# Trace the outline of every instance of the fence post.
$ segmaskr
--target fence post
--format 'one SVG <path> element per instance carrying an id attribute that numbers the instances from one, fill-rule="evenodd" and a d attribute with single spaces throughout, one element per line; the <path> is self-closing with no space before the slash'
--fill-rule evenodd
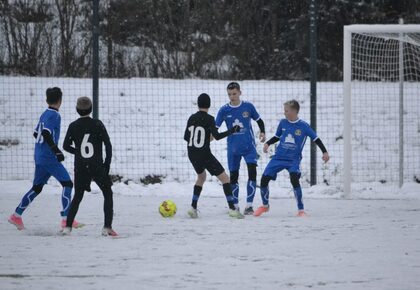
<path id="1" fill-rule="evenodd" d="M 92 41 L 93 45 L 92 50 L 92 82 L 93 80 L 92 88 L 93 110 L 93 118 L 98 120 L 99 116 L 99 110 L 98 106 L 99 102 L 99 47 L 99 0 L 93 0 L 93 7 L 92 30 L 92 35 L 93 37 Z"/>
<path id="2" fill-rule="evenodd" d="M 310 22 L 309 20 L 310 25 L 309 29 L 310 35 L 310 124 L 312 128 L 316 131 L 317 123 L 316 125 L 317 118 L 317 114 L 316 110 L 317 106 L 317 37 L 317 21 L 316 0 L 311 0 L 310 3 L 309 14 Z M 317 182 L 317 157 L 316 159 L 317 148 L 315 143 L 311 141 L 310 168 L 311 166 L 310 175 L 310 184 L 314 186 Z"/>

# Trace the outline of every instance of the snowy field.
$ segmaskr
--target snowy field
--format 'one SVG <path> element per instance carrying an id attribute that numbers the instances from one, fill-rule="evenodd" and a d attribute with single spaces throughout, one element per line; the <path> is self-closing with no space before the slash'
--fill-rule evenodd
<path id="1" fill-rule="evenodd" d="M 227 209 L 221 187 L 211 182 L 204 190 L 200 203 L 200 219 L 190 220 L 186 215 L 191 195 L 178 183 L 148 187 L 134 185 L 128 186 L 116 185 L 114 198 L 115 208 L 114 227 L 122 237 L 115 239 L 101 237 L 103 199 L 96 187 L 83 200 L 77 219 L 87 226 L 73 231 L 72 236 L 64 237 L 57 235 L 58 229 L 60 204 L 59 187 L 48 185 L 25 213 L 24 220 L 27 229 L 20 232 L 7 222 L 7 218 L 19 201 L 21 194 L 30 186 L 30 182 L 22 181 L 2 182 L 0 201 L 0 230 L 2 234 L 0 252 L 0 289 L 205 289 L 390 289 L 417 290 L 420 286 L 420 199 L 412 197 L 393 199 L 358 199 L 316 198 L 310 196 L 304 200 L 310 217 L 304 218 L 295 217 L 295 200 L 273 192 L 272 207 L 268 214 L 259 218 L 247 217 L 243 220 L 235 220 L 227 217 Z M 178 206 L 178 214 L 172 219 L 162 219 L 156 210 L 159 202 L 168 198 L 174 199 Z M 171 190 L 183 193 L 170 195 Z M 133 196 L 130 191 L 141 193 Z"/>

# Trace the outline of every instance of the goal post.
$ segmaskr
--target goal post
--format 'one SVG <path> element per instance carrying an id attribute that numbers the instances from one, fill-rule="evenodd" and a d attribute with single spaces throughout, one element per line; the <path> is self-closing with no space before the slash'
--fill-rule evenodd
<path id="1" fill-rule="evenodd" d="M 352 182 L 363 182 L 398 183 L 401 188 L 405 180 L 418 169 L 416 161 L 404 152 L 404 141 L 408 138 L 418 138 L 419 132 L 410 131 L 413 127 L 410 121 L 418 118 L 420 81 L 420 25 L 406 25 L 354 25 L 344 26 L 343 65 L 343 89 L 344 119 L 343 130 L 344 148 L 343 171 L 343 188 L 345 197 L 349 197 L 352 190 Z M 409 123 L 408 129 L 404 127 L 405 121 Z M 405 82 L 409 83 L 408 89 L 403 86 Z M 403 173 L 405 168 L 409 169 L 407 175 Z M 404 131 L 409 133 L 404 139 Z M 407 115 L 408 120 L 403 119 Z M 389 135 L 387 140 L 385 134 Z M 397 170 L 398 174 L 392 171 Z"/>

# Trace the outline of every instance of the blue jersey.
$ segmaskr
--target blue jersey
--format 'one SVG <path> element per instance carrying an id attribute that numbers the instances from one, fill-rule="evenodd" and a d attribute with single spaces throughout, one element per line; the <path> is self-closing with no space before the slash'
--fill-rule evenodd
<path id="1" fill-rule="evenodd" d="M 60 136 L 60 131 L 61 117 L 58 111 L 48 108 L 40 117 L 39 121 L 35 129 L 37 136 L 35 146 L 35 164 L 45 164 L 54 162 L 58 162 L 56 157 L 49 146 L 44 140 L 42 136 L 42 131 L 47 130 L 49 131 L 55 144 L 57 144 Z"/>
<path id="2" fill-rule="evenodd" d="M 250 145 L 255 148 L 255 139 L 252 127 L 251 120 L 252 119 L 256 121 L 260 119 L 260 117 L 253 104 L 249 102 L 243 101 L 237 106 L 233 106 L 229 103 L 225 105 L 220 109 L 218 113 L 215 121 L 216 127 L 220 127 L 224 121 L 228 129 L 231 129 L 233 126 L 238 125 L 241 127 L 240 131 L 231 135 L 227 137 L 228 150 L 233 151 L 240 153 L 249 150 Z"/>
<path id="3" fill-rule="evenodd" d="M 282 119 L 279 124 L 275 136 L 279 138 L 279 143 L 277 147 L 276 152 L 273 158 L 278 159 L 292 161 L 300 161 L 302 157 L 302 151 L 308 136 L 315 141 L 318 137 L 314 130 L 304 121 L 299 119 L 295 121 L 290 121 L 286 119 Z"/>

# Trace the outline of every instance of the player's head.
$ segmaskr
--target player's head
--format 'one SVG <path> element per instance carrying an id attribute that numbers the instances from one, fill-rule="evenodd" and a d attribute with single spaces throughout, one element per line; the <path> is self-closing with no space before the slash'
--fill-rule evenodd
<path id="1" fill-rule="evenodd" d="M 84 116 L 88 116 L 92 111 L 92 102 L 89 97 L 84 96 L 83 97 L 79 97 L 77 100 L 76 109 L 79 115 L 83 117 Z"/>
<path id="2" fill-rule="evenodd" d="M 61 105 L 62 99 L 62 93 L 61 89 L 57 87 L 52 87 L 54 88 L 48 88 L 46 91 L 46 101 L 48 105 L 54 105 L 59 107 Z"/>
<path id="3" fill-rule="evenodd" d="M 295 100 L 289 100 L 283 104 L 284 106 L 284 114 L 287 120 L 296 120 L 300 109 L 300 107 L 299 103 Z"/>
<path id="4" fill-rule="evenodd" d="M 227 91 L 229 98 L 231 102 L 239 102 L 241 93 L 240 87 L 239 83 L 235 82 L 230 82 L 227 87 Z"/>
<path id="5" fill-rule="evenodd" d="M 199 95 L 197 101 L 197 105 L 199 109 L 206 109 L 210 108 L 211 102 L 210 96 L 208 94 L 204 93 L 203 93 Z"/>

